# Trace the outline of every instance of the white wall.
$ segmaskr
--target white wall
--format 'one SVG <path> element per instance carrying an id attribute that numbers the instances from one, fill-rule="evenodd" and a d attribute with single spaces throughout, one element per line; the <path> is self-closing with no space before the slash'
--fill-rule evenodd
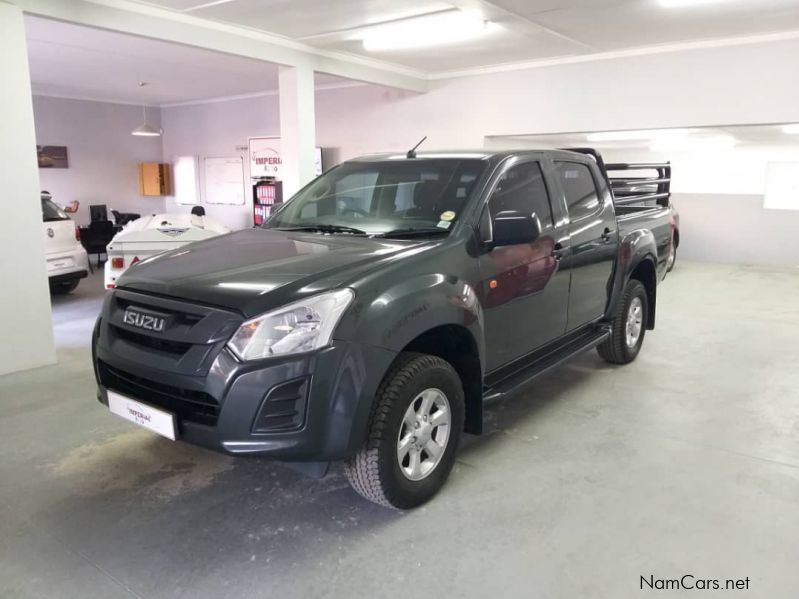
<path id="1" fill-rule="evenodd" d="M 279 136 L 280 128 L 278 101 L 277 94 L 244 99 L 162 108 L 163 138 L 163 155 L 165 160 L 172 161 L 174 156 L 187 155 L 199 157 L 200 194 L 204 193 L 205 186 L 202 160 L 207 157 L 226 157 L 241 156 L 244 164 L 246 206 L 232 206 L 207 204 L 203 197 L 201 203 L 205 206 L 207 215 L 217 219 L 232 228 L 239 229 L 252 226 L 250 177 L 247 150 L 238 149 L 247 146 L 249 137 L 268 136 Z M 189 207 L 177 205 L 173 198 L 166 198 L 166 211 L 188 212 Z"/>
<path id="2" fill-rule="evenodd" d="M 420 95 L 374 87 L 330 90 L 317 103 L 317 129 L 320 143 L 340 146 L 342 159 L 372 151 L 405 150 L 425 134 L 430 137 L 423 147 L 430 149 L 483 147 L 487 136 L 699 126 L 799 122 L 799 77 L 793 63 L 785 57 L 799 55 L 799 40 L 688 51 L 507 72 L 440 82 L 431 93 Z M 683 231 L 681 257 L 705 261 L 799 267 L 799 245 L 795 240 L 799 225 L 799 212 L 762 209 L 766 162 L 799 159 L 799 147 L 762 146 L 710 152 L 675 152 L 669 155 L 624 157 L 630 159 L 661 159 L 673 161 L 675 201 L 681 214 Z"/>
<path id="3" fill-rule="evenodd" d="M 799 246 L 796 242 L 799 231 L 799 212 L 763 209 L 763 195 L 745 194 L 703 194 L 677 193 L 671 197 L 680 215 L 680 246 L 678 250 L 678 259 L 682 260 L 780 267 L 799 269 Z"/>
<path id="4" fill-rule="evenodd" d="M 795 241 L 799 231 L 799 210 L 772 210 L 763 208 L 766 186 L 766 170 L 769 162 L 799 162 L 799 139 L 796 144 L 746 144 L 708 151 L 698 150 L 688 143 L 667 153 L 638 150 L 604 152 L 605 157 L 610 161 L 672 162 L 672 200 L 681 217 L 681 246 L 679 252 L 680 258 L 699 261 L 799 268 L 799 245 Z M 735 127 L 726 129 L 735 134 Z"/>
<path id="5" fill-rule="evenodd" d="M 162 143 L 159 137 L 134 137 L 129 133 L 142 122 L 142 108 L 138 106 L 40 96 L 33 96 L 33 103 L 37 145 L 67 145 L 69 169 L 39 169 L 41 188 L 51 192 L 56 202 L 63 206 L 74 200 L 81 202 L 79 212 L 72 218 L 81 224 L 89 223 L 89 204 L 104 204 L 121 212 L 150 213 L 163 210 L 163 198 L 139 196 L 137 162 L 162 161 Z M 160 119 L 159 109 L 148 108 L 148 123 L 158 128 Z"/>
<path id="6" fill-rule="evenodd" d="M 761 123 L 799 122 L 799 77 L 791 57 L 799 55 L 799 39 L 753 45 L 691 50 L 512 71 L 437 82 L 433 90 L 423 95 L 377 88 L 348 88 L 324 91 L 324 100 L 317 99 L 317 130 L 320 136 L 336 138 L 345 158 L 361 152 L 384 149 L 401 150 L 428 134 L 427 149 L 482 147 L 484 136 Z"/>
<path id="7" fill-rule="evenodd" d="M 429 138 L 423 149 L 483 148 L 486 136 L 557 133 L 562 132 L 792 122 L 799 122 L 799 80 L 793 62 L 785 58 L 799 55 L 799 39 L 719 48 L 709 48 L 502 72 L 436 82 L 431 92 L 420 94 L 368 85 L 320 90 L 316 94 L 317 145 L 334 149 L 337 160 L 373 152 L 406 150 L 426 134 Z M 176 155 L 198 155 L 202 177 L 202 157 L 242 156 L 245 166 L 246 206 L 238 207 L 206 205 L 207 212 L 235 229 L 251 226 L 249 179 L 246 147 L 248 136 L 279 136 L 279 110 L 277 94 L 262 97 L 163 108 L 163 158 L 168 162 Z M 729 210 L 750 210 L 753 196 L 762 193 L 751 182 L 759 177 L 751 163 L 736 150 L 736 160 L 713 158 L 705 161 L 701 188 L 687 184 L 696 158 L 671 157 L 675 163 L 675 190 L 688 192 L 693 202 L 729 195 Z M 716 260 L 719 252 L 697 250 L 692 258 Z M 773 254 L 754 255 L 747 250 L 748 260 L 771 262 Z M 685 219 L 693 212 L 704 214 L 699 206 L 681 207 Z M 167 210 L 187 210 L 168 198 L 165 203 Z M 755 227 L 769 227 L 770 215 L 755 223 Z M 733 184 L 729 176 L 731 171 L 740 175 Z M 746 195 L 746 206 L 733 203 Z M 791 255 L 787 259 L 790 264 L 799 262 Z"/>
<path id="8" fill-rule="evenodd" d="M 3 87 L 0 96 L 0 185 L 3 197 L 3 211 L 5 218 L 2 239 L 5 250 L 0 257 L 0 281 L 3 286 L 0 299 L 0 374 L 53 363 L 55 358 L 44 249 L 44 240 L 33 127 L 33 117 L 25 35 L 22 12 L 19 8 L 0 1 L 0 79 Z"/>

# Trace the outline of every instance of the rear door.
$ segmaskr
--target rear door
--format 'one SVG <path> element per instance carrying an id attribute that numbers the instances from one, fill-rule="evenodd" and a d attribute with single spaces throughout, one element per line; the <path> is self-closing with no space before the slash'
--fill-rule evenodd
<path id="1" fill-rule="evenodd" d="M 569 214 L 569 230 L 571 249 L 571 286 L 568 305 L 567 330 L 571 331 L 603 316 L 608 298 L 618 242 L 618 233 L 612 198 L 607 186 L 588 164 L 576 161 L 555 160 L 554 166 Z"/>
<path id="2" fill-rule="evenodd" d="M 549 190 L 539 161 L 533 160 L 511 162 L 497 181 L 491 193 L 481 221 L 481 237 L 490 226 L 491 218 L 503 210 L 513 210 L 536 215 L 540 221 L 542 233 L 534 243 L 497 247 L 482 255 L 479 260 L 482 282 L 483 305 L 485 314 L 485 336 L 487 352 L 487 371 L 491 371 L 528 353 L 563 334 L 566 326 L 566 312 L 568 300 L 569 273 L 560 269 L 561 244 L 566 243 L 566 225 L 554 220 Z"/>

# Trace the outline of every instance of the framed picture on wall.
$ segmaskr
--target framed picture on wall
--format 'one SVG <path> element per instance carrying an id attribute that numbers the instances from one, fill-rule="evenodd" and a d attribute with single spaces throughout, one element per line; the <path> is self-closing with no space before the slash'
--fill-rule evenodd
<path id="1" fill-rule="evenodd" d="M 281 154 L 281 145 L 279 137 L 255 137 L 249 139 L 250 175 L 251 178 L 273 177 L 277 179 L 282 179 L 282 168 L 283 164 Z"/>
<path id="2" fill-rule="evenodd" d="M 37 145 L 38 164 L 39 168 L 68 168 L 68 155 L 66 146 L 53 146 Z"/>
<path id="3" fill-rule="evenodd" d="M 250 166 L 250 177 L 254 179 L 258 178 L 271 177 L 280 180 L 283 174 L 283 157 L 281 153 L 281 139 L 277 137 L 253 137 L 248 139 Z M 322 148 L 316 146 L 314 155 L 315 165 L 315 176 L 321 175 L 323 171 Z"/>

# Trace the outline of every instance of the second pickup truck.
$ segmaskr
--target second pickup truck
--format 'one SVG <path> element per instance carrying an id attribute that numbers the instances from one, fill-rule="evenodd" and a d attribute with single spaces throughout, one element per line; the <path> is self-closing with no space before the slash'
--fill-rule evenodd
<path id="1" fill-rule="evenodd" d="M 276 211 L 264 226 L 192 244 L 146 259 L 130 268 L 107 296 L 92 339 L 99 400 L 119 415 L 166 436 L 228 453 L 300 462 L 322 474 L 330 461 L 342 460 L 351 485 L 367 500 L 405 510 L 429 500 L 449 477 L 461 433 L 481 434 L 484 401 L 509 394 L 574 354 L 596 347 L 605 360 L 620 365 L 634 360 L 655 320 L 658 283 L 665 274 L 671 250 L 668 165 L 606 165 L 593 150 L 426 153 L 372 156 L 345 162 L 310 183 Z M 641 176 L 608 178 L 608 173 L 638 172 Z"/>

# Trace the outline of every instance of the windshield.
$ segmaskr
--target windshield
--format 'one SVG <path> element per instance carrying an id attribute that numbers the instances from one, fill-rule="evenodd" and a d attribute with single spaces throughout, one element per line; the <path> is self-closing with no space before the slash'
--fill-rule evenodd
<path id="1" fill-rule="evenodd" d="M 321 176 L 286 203 L 264 224 L 264 228 L 318 230 L 322 232 L 377 235 L 417 233 L 446 233 L 457 219 L 486 165 L 484 161 L 477 159 L 412 159 L 414 160 L 345 163 Z"/>
<path id="2" fill-rule="evenodd" d="M 41 198 L 43 218 L 43 222 L 51 222 L 56 221 L 69 220 L 68 215 L 59 207 L 49 199 Z"/>

